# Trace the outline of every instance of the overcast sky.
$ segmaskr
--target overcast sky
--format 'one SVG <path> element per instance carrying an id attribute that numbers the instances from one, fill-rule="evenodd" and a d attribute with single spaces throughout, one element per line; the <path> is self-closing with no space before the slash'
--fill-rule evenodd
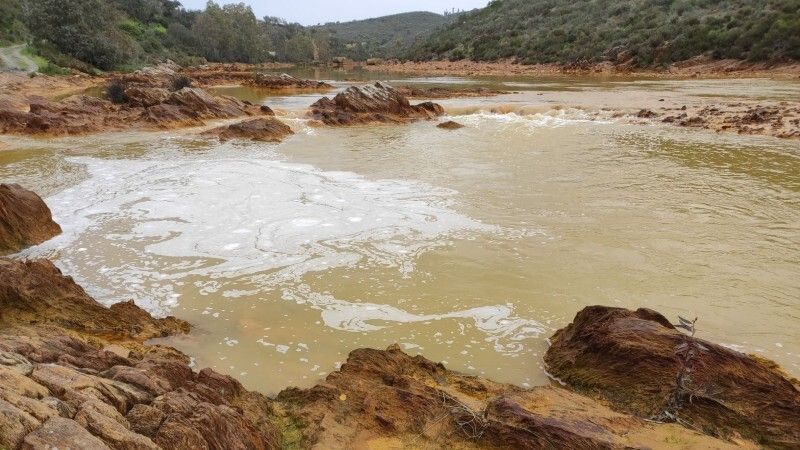
<path id="1" fill-rule="evenodd" d="M 251 5 L 257 17 L 261 18 L 268 15 L 281 17 L 293 22 L 298 22 L 305 25 L 311 25 L 319 23 L 362 19 L 409 11 L 430 11 L 441 13 L 452 8 L 468 10 L 486 6 L 489 0 L 216 0 L 220 4 L 244 2 Z M 204 9 L 207 0 L 180 0 L 185 7 L 192 9 Z"/>

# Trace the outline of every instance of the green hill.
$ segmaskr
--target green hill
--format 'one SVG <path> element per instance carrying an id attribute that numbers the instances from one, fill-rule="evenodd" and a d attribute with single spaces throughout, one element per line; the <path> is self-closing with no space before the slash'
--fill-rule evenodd
<path id="1" fill-rule="evenodd" d="M 484 61 L 513 58 L 525 63 L 552 63 L 595 62 L 614 58 L 623 50 L 632 55 L 637 66 L 657 66 L 707 53 L 716 58 L 731 58 L 755 60 L 782 58 L 800 59 L 800 0 L 614 0 L 494 0 L 485 8 L 460 16 L 449 26 L 432 34 L 412 47 L 404 56 L 417 60 L 444 59 L 469 59 Z"/>
<path id="2" fill-rule="evenodd" d="M 389 57 L 398 56 L 418 39 L 430 35 L 433 31 L 450 23 L 455 19 L 458 15 L 442 15 L 429 12 L 411 12 L 364 20 L 332 23 L 313 27 L 314 30 L 326 33 L 330 36 L 330 51 L 332 55 L 348 57 L 357 60 L 362 60 L 372 57 Z"/>

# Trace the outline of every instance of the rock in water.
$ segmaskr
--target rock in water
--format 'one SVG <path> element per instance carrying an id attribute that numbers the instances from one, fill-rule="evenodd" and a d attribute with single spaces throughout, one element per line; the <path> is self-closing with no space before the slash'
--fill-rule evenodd
<path id="1" fill-rule="evenodd" d="M 261 88 L 283 90 L 309 90 L 320 90 L 331 89 L 334 87 L 329 84 L 321 81 L 300 79 L 287 74 L 274 75 L 259 73 L 252 76 L 252 79 L 247 82 L 247 84 Z"/>
<path id="2" fill-rule="evenodd" d="M 649 309 L 629 310 L 594 305 L 581 311 L 570 325 L 555 334 L 545 357 L 549 372 L 580 392 L 604 398 L 616 408 L 642 417 L 663 420 L 676 420 L 714 435 L 726 437 L 740 435 L 773 448 L 800 448 L 800 394 L 795 380 L 790 380 L 772 363 L 682 333 L 663 316 Z"/>
<path id="3" fill-rule="evenodd" d="M 447 121 L 437 125 L 438 128 L 449 130 L 455 130 L 460 129 L 465 127 L 461 124 L 454 121 Z"/>
<path id="4" fill-rule="evenodd" d="M 233 139 L 244 139 L 263 142 L 279 142 L 287 136 L 293 134 L 293 132 L 290 127 L 274 117 L 261 117 L 240 122 L 227 126 L 217 128 L 204 132 L 203 135 L 208 136 L 217 136 L 220 140 L 225 141 Z"/>
<path id="5" fill-rule="evenodd" d="M 390 86 L 377 81 L 374 85 L 352 86 L 337 95 L 332 99 L 324 97 L 311 106 L 310 116 L 315 119 L 327 125 L 351 125 L 373 123 L 404 123 L 421 119 L 430 119 L 443 114 L 444 110 L 440 105 L 430 102 L 415 105 L 411 105 L 406 97 Z"/>
<path id="6" fill-rule="evenodd" d="M 83 333 L 120 339 L 136 339 L 140 340 L 188 331 L 189 326 L 186 322 L 170 317 L 163 319 L 155 319 L 131 302 L 118 303 L 109 308 L 102 306 L 87 294 L 72 278 L 63 276 L 60 270 L 48 260 L 26 261 L 17 261 L 0 258 L 0 304 L 3 313 L 0 319 L 0 323 L 11 324 L 27 324 L 31 323 L 56 325 Z"/>
<path id="7" fill-rule="evenodd" d="M 40 196 L 31 191 L 27 190 L 16 184 L 0 184 L 0 255 L 16 252 L 26 247 L 39 244 L 61 233 L 61 227 L 52 220 L 51 212 Z"/>

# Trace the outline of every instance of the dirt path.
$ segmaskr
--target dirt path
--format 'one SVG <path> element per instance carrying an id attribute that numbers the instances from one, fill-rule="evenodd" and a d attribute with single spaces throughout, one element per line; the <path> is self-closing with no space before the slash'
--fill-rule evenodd
<path id="1" fill-rule="evenodd" d="M 25 47 L 24 43 L 23 44 L 0 48 L 0 67 L 7 70 L 16 70 L 28 72 L 37 71 L 39 68 L 37 63 L 33 59 L 22 53 Z"/>

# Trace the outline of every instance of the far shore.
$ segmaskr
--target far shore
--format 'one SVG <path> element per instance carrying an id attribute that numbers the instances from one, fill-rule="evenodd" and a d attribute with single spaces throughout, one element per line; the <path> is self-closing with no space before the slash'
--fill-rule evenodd
<path id="1" fill-rule="evenodd" d="M 776 63 L 752 62 L 737 60 L 713 60 L 702 58 L 693 59 L 673 64 L 661 70 L 653 69 L 640 69 L 624 64 L 614 64 L 610 62 L 591 64 L 543 64 L 527 65 L 508 60 L 493 62 L 477 62 L 468 60 L 450 61 L 433 61 L 417 62 L 383 61 L 376 63 L 363 65 L 363 69 L 375 72 L 389 72 L 409 74 L 428 75 L 483 76 L 545 76 L 572 75 L 606 77 L 643 77 L 683 79 L 688 78 L 755 78 L 800 79 L 800 62 L 795 61 Z"/>

